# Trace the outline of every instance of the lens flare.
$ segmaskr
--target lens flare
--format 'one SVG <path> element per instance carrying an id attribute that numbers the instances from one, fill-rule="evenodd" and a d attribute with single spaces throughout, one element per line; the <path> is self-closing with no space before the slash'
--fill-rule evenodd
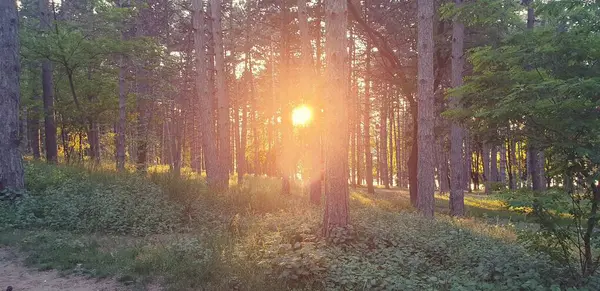
<path id="1" fill-rule="evenodd" d="M 293 109 L 292 114 L 292 119 L 293 125 L 298 126 L 302 126 L 306 125 L 311 121 L 312 117 L 312 111 L 308 106 L 304 105 L 297 107 Z"/>

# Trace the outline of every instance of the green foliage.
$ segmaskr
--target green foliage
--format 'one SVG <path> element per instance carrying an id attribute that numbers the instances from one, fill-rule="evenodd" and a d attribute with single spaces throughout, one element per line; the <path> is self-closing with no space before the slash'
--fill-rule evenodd
<path id="1" fill-rule="evenodd" d="M 493 41 L 470 51 L 469 59 L 473 67 L 473 75 L 467 78 L 464 86 L 453 90 L 450 94 L 459 97 L 464 108 L 449 113 L 454 119 L 462 121 L 476 134 L 484 140 L 493 139 L 499 135 L 503 139 L 527 140 L 527 144 L 546 149 L 552 159 L 547 167 L 553 175 L 560 174 L 565 186 L 564 190 L 552 190 L 547 193 L 524 193 L 520 196 L 510 194 L 506 197 L 511 207 L 526 211 L 541 228 L 522 236 L 522 240 L 533 250 L 545 252 L 569 267 L 572 273 L 579 273 L 577 281 L 585 281 L 595 277 L 598 266 L 595 228 L 599 227 L 597 210 L 600 199 L 597 186 L 600 166 L 600 99 L 598 92 L 600 88 L 600 68 L 596 64 L 600 54 L 600 36 L 597 32 L 600 23 L 598 2 L 586 1 L 535 1 L 536 19 L 542 22 L 532 29 L 510 31 L 498 41 Z M 472 8 L 456 9 L 462 14 Z M 485 1 L 471 4 L 477 6 L 484 5 Z"/>
<path id="2" fill-rule="evenodd" d="M 503 182 L 489 182 L 488 184 L 490 188 L 490 190 L 494 192 L 504 190 L 507 188 L 507 184 Z"/>
<path id="3" fill-rule="evenodd" d="M 30 190 L 27 198 L 15 204 L 2 203 L 2 210 L 6 219 L 2 221 L 2 225 L 20 228 L 44 228 L 58 230 L 71 230 L 89 232 L 102 232 L 141 235 L 152 233 L 169 231 L 179 224 L 181 219 L 179 205 L 168 202 L 160 188 L 148 182 L 144 178 L 134 175 L 124 175 L 118 176 L 111 173 L 88 173 L 64 167 L 54 167 L 34 164 L 26 164 L 27 184 Z"/>

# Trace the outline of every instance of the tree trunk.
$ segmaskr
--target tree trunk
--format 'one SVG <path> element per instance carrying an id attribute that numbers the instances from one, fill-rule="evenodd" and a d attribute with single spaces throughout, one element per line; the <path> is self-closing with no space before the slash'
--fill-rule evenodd
<path id="1" fill-rule="evenodd" d="M 348 140 L 347 83 L 347 77 L 346 73 L 348 60 L 346 36 L 347 28 L 347 2 L 343 0 L 328 0 L 326 4 L 326 55 L 327 59 L 326 76 L 329 83 L 326 87 L 325 110 L 326 117 L 325 150 L 326 163 L 325 178 L 325 191 L 326 201 L 323 227 L 325 236 L 330 236 L 332 228 L 345 227 L 349 222 L 349 202 L 348 173 Z"/>
<path id="2" fill-rule="evenodd" d="M 370 40 L 367 40 L 366 51 L 366 60 L 365 83 L 365 97 L 363 115 L 363 127 L 364 139 L 363 146 L 365 153 L 365 176 L 367 187 L 367 192 L 370 194 L 374 194 L 373 175 L 373 159 L 371 149 L 371 144 L 370 127 L 371 119 L 370 117 L 371 111 L 371 52 L 372 48 Z M 370 8 L 367 5 L 367 21 L 370 21 L 368 12 Z"/>
<path id="3" fill-rule="evenodd" d="M 491 168 L 490 157 L 491 147 L 486 143 L 484 143 L 482 147 L 482 151 L 483 173 L 483 178 L 485 186 L 485 191 L 486 195 L 491 193 L 490 184 L 492 180 L 491 179 Z"/>
<path id="4" fill-rule="evenodd" d="M 20 137 L 19 130 L 20 83 L 20 66 L 18 26 L 19 22 L 16 1 L 0 1 L 0 49 L 0 92 L 0 115 L 3 119 L 0 123 L 0 192 L 6 188 L 15 189 L 24 189 L 24 177 L 21 153 L 19 149 L 19 141 Z"/>
<path id="5" fill-rule="evenodd" d="M 229 165 L 231 164 L 230 149 L 230 134 L 229 97 L 227 92 L 224 53 L 221 17 L 221 0 L 211 0 L 211 12 L 213 24 L 212 30 L 215 52 L 216 82 L 216 91 L 215 95 L 217 100 L 218 108 L 218 124 L 219 146 L 218 151 L 219 173 L 219 186 L 220 190 L 227 190 L 229 182 Z"/>
<path id="6" fill-rule="evenodd" d="M 403 163 L 402 155 L 405 151 L 403 145 L 403 139 L 402 135 L 404 134 L 402 120 L 405 116 L 400 112 L 402 111 L 401 106 L 399 101 L 397 104 L 397 109 L 398 113 L 396 117 L 396 133 L 395 137 L 396 149 L 395 147 L 396 153 L 396 159 L 395 159 L 397 171 L 396 173 L 397 185 L 399 187 L 403 187 L 403 166 L 402 161 Z"/>
<path id="7" fill-rule="evenodd" d="M 417 207 L 423 216 L 432 218 L 434 215 L 434 166 L 433 155 L 429 154 L 434 152 L 434 113 L 435 109 L 434 102 L 434 92 L 433 83 L 434 79 L 433 60 L 434 45 L 433 36 L 433 27 L 434 5 L 433 0 L 418 0 L 418 40 L 417 42 L 418 56 L 418 133 L 417 140 L 419 152 L 423 153 L 417 157 L 418 164 L 417 173 L 418 186 L 417 191 Z"/>
<path id="8" fill-rule="evenodd" d="M 449 200 L 450 214 L 453 216 L 464 216 L 464 191 L 465 159 L 463 159 L 464 130 L 457 122 L 453 121 L 451 125 L 450 140 L 450 195 Z M 464 56 L 464 39 L 465 33 L 463 24 L 456 19 L 453 21 L 452 40 L 452 49 L 451 70 L 452 74 L 451 85 L 454 89 L 463 85 Z M 460 104 L 457 98 L 452 98 L 450 102 L 450 108 L 455 109 L 460 108 Z M 455 0 L 455 5 L 458 7 L 462 6 L 463 0 Z M 465 158 L 469 158 L 468 152 L 466 152 Z"/>
<path id="9" fill-rule="evenodd" d="M 206 170 L 207 182 L 209 189 L 218 189 L 218 172 L 217 155 L 212 118 L 212 104 L 207 84 L 208 77 L 206 69 L 207 67 L 207 61 L 205 48 L 206 46 L 206 35 L 204 13 L 202 0 L 192 0 L 194 38 L 194 42 L 196 58 L 196 89 L 200 106 L 200 114 L 202 133 L 202 146 L 203 158 Z"/>
<path id="10" fill-rule="evenodd" d="M 88 137 L 88 142 L 90 146 L 90 156 L 93 166 L 95 166 L 99 165 L 100 161 L 100 140 L 99 125 L 96 121 L 90 120 L 89 124 Z"/>
<path id="11" fill-rule="evenodd" d="M 438 165 L 439 190 L 442 193 L 450 193 L 449 169 L 448 160 L 448 155 L 444 145 L 445 141 L 444 142 L 445 136 L 440 136 L 436 142 L 436 151 L 438 159 L 437 165 Z"/>
<path id="12" fill-rule="evenodd" d="M 380 177 L 386 189 L 390 189 L 389 180 L 387 158 L 388 153 L 387 150 L 387 122 L 388 114 L 387 93 L 381 97 L 385 98 L 381 101 L 380 118 L 380 131 L 379 146 L 380 152 L 378 162 L 380 171 Z"/>
<path id="13" fill-rule="evenodd" d="M 55 120 L 54 103 L 54 95 L 52 65 L 49 60 L 44 60 L 42 63 L 42 88 L 43 92 L 42 95 L 44 111 L 45 150 L 46 154 L 46 161 L 50 163 L 57 163 L 57 132 Z M 39 0 L 40 16 L 40 25 L 43 30 L 49 30 L 51 25 L 49 6 L 50 6 L 48 0 Z"/>
<path id="14" fill-rule="evenodd" d="M 126 94 L 125 69 L 126 71 L 125 62 L 125 56 L 121 55 L 119 58 L 119 76 L 118 74 L 119 82 L 119 116 L 116 129 L 116 137 L 115 141 L 116 147 L 116 165 L 117 171 L 121 172 L 125 170 L 126 146 L 126 126 L 127 118 L 126 107 L 127 105 Z M 123 30 L 121 33 L 121 37 L 124 41 L 127 38 Z M 123 2 L 120 0 L 119 3 L 119 7 L 123 7 Z"/>
<path id="15" fill-rule="evenodd" d="M 506 174 L 507 166 L 506 147 L 506 143 L 503 141 L 500 147 L 499 154 L 500 154 L 499 173 L 499 177 L 498 181 L 502 183 L 506 183 Z"/>
<path id="16" fill-rule="evenodd" d="M 396 135 L 395 126 L 395 116 L 393 102 L 390 102 L 389 115 L 388 120 L 389 118 L 388 141 L 389 154 L 388 169 L 390 186 L 394 186 L 394 160 L 395 154 L 394 147 L 395 133 Z"/>
<path id="17" fill-rule="evenodd" d="M 530 145 L 529 152 L 530 157 L 529 160 L 528 171 L 530 172 L 532 187 L 533 191 L 542 191 L 546 189 L 544 167 L 545 160 L 543 152 L 537 146 Z"/>
<path id="18" fill-rule="evenodd" d="M 419 132 L 418 134 L 419 128 L 418 118 L 419 116 L 419 104 L 414 104 L 411 108 L 411 119 L 412 124 L 411 137 L 412 143 L 410 155 L 407 162 L 408 164 L 409 191 L 411 203 L 414 207 L 418 207 L 418 192 L 419 184 L 418 171 L 419 163 L 418 159 L 420 150 L 418 140 Z M 431 186 L 433 189 L 433 180 Z M 432 176 L 433 174 L 433 168 L 432 170 Z"/>
<path id="19" fill-rule="evenodd" d="M 464 158 L 464 162 L 463 166 L 464 166 L 463 174 L 464 184 L 463 189 L 466 189 L 470 193 L 473 191 L 471 182 L 474 182 L 472 178 L 472 168 L 473 160 L 472 141 L 468 131 L 463 127 L 463 134 L 465 147 L 464 148 L 465 155 Z"/>
<path id="20" fill-rule="evenodd" d="M 125 156 L 126 158 L 125 148 L 126 112 L 126 106 L 125 75 L 124 60 L 124 56 L 121 56 L 119 62 L 119 117 L 116 130 L 116 165 L 117 171 L 121 172 L 125 170 Z"/>
<path id="21" fill-rule="evenodd" d="M 514 190 L 516 190 L 517 186 L 518 175 L 517 168 L 517 151 L 516 144 L 515 140 L 511 138 L 509 142 L 509 153 L 508 151 L 509 159 L 509 165 L 510 163 L 509 172 L 509 189 Z"/>
<path id="22" fill-rule="evenodd" d="M 496 147 L 495 145 L 490 147 L 490 175 L 489 180 L 494 183 L 499 181 L 498 162 L 498 154 L 497 145 Z"/>

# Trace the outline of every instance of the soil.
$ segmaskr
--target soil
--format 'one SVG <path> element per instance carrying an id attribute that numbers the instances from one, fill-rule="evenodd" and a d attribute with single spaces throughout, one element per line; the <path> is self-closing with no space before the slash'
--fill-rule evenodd
<path id="1" fill-rule="evenodd" d="M 124 286 L 118 283 L 113 280 L 107 279 L 100 280 L 87 278 L 79 276 L 73 276 L 65 277 L 61 276 L 55 271 L 38 271 L 24 266 L 23 261 L 18 253 L 8 248 L 0 248 L 0 290 L 3 291 L 9 286 L 13 286 L 13 291 L 20 291 L 24 290 L 33 291 L 112 291 L 128 290 Z"/>

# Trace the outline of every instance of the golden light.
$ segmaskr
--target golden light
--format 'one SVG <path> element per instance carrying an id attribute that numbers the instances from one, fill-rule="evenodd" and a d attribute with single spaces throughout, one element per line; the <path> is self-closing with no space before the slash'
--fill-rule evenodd
<path id="1" fill-rule="evenodd" d="M 301 105 L 293 109 L 292 114 L 292 121 L 294 126 L 301 126 L 306 125 L 311 121 L 312 117 L 312 111 L 309 107 L 305 105 Z"/>

